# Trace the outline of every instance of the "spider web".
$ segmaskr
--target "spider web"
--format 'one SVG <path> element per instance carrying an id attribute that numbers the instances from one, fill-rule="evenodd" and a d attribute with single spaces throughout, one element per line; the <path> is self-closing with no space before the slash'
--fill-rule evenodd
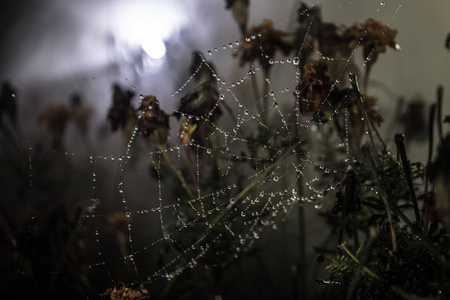
<path id="1" fill-rule="evenodd" d="M 210 147 L 203 141 L 192 140 L 188 145 L 179 145 L 173 130 L 167 148 L 158 148 L 142 140 L 136 126 L 125 145 L 111 153 L 89 154 L 65 152 L 62 159 L 81 171 L 83 178 L 75 182 L 84 184 L 71 189 L 81 188 L 85 198 L 81 214 L 68 216 L 82 224 L 82 237 L 85 243 L 85 262 L 89 278 L 97 278 L 96 295 L 122 281 L 133 286 L 139 285 L 146 288 L 152 297 L 164 292 L 171 281 L 181 285 L 190 280 L 188 276 L 197 279 L 218 269 L 232 268 L 272 242 L 278 243 L 277 251 L 295 260 L 296 245 L 299 234 L 295 228 L 298 207 L 302 205 L 311 215 L 323 207 L 328 192 L 336 191 L 340 183 L 336 178 L 337 166 L 327 164 L 328 144 L 335 144 L 340 152 L 340 159 L 345 165 L 349 159 L 347 118 L 345 122 L 345 143 L 330 138 L 331 122 L 316 123 L 311 117 L 304 117 L 295 103 L 294 93 L 301 78 L 301 68 L 306 62 L 300 60 L 299 53 L 285 57 L 279 56 L 269 62 L 272 66 L 271 76 L 266 77 L 263 67 L 256 63 L 241 69 L 230 80 L 221 74 L 221 65 L 212 67 L 212 61 L 221 59 L 230 64 L 238 65 L 232 54 L 244 44 L 260 40 L 262 36 L 256 35 L 244 40 L 230 41 L 213 49 L 205 49 L 199 67 L 171 95 L 178 100 L 194 86 L 196 73 L 206 68 L 216 81 L 219 101 L 210 114 L 220 107 L 223 113 L 219 121 L 211 122 L 207 115 L 199 117 L 186 114 L 182 116 L 212 129 L 204 141 L 217 141 L 217 147 Z M 361 48 L 356 47 L 349 57 L 326 57 L 315 47 L 304 42 L 301 48 L 310 47 L 316 56 L 338 66 L 338 74 L 331 86 L 349 85 L 348 76 L 352 59 Z M 201 190 L 192 189 L 193 197 L 175 193 L 183 190 L 166 156 L 173 162 L 192 187 L 195 180 L 200 183 Z M 36 193 L 33 183 L 38 174 L 34 161 L 39 152 L 30 147 L 28 153 L 29 179 L 29 194 Z M 387 23 L 388 28 L 404 3 L 380 3 L 375 13 L 387 8 L 393 13 Z M 17 281 L 28 274 L 22 256 L 12 277 Z M 27 236 L 31 236 L 33 228 L 51 216 L 33 216 L 27 227 Z M 254 99 L 252 79 L 267 86 L 267 92 Z M 113 232 L 107 227 L 108 222 L 116 218 L 124 225 Z M 332 121 L 339 109 L 348 106 L 345 96 L 327 120 Z M 195 179 L 187 167 L 186 148 L 191 153 Z M 71 271 L 45 270 L 48 279 Z M 265 101 L 269 103 L 267 111 L 258 112 L 257 108 Z M 326 98 L 320 104 L 319 111 L 332 104 Z M 171 127 L 178 131 L 181 123 L 171 119 Z M 352 2 L 338 4 L 338 8 L 352 6 Z M 215 183 L 208 178 L 209 174 L 217 174 Z M 186 134 L 186 129 L 181 127 L 179 135 Z M 367 61 L 361 61 L 359 67 L 364 68 Z M 265 136 L 258 140 L 258 130 Z M 269 116 L 267 122 L 261 114 Z M 273 261 L 284 259 L 276 256 Z"/>

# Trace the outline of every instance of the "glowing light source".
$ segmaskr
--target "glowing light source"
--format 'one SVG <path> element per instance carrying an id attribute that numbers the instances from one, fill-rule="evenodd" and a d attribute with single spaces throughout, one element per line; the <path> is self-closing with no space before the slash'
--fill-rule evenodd
<path id="1" fill-rule="evenodd" d="M 114 34 L 117 39 L 122 44 L 120 45 L 122 52 L 132 53 L 134 58 L 136 52 L 139 48 L 143 49 L 146 54 L 142 59 L 158 60 L 166 55 L 166 46 L 163 42 L 173 39 L 175 34 L 180 31 L 188 21 L 187 14 L 180 7 L 178 1 L 174 0 L 159 1 L 155 0 L 136 0 L 131 3 L 119 1 L 114 5 L 114 9 L 116 16 L 114 26 L 115 27 Z"/>
<path id="2" fill-rule="evenodd" d="M 149 56 L 154 59 L 158 59 L 163 57 L 164 56 L 166 52 L 166 48 L 164 43 L 160 37 L 156 35 L 147 35 L 142 42 L 142 48 L 146 53 Z"/>

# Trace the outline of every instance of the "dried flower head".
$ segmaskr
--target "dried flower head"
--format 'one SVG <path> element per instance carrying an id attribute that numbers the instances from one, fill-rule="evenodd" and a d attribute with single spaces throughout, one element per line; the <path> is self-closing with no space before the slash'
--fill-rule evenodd
<path id="1" fill-rule="evenodd" d="M 188 92 L 185 96 L 181 98 L 180 103 L 178 109 L 173 113 L 178 119 L 182 116 L 188 116 L 201 117 L 206 118 L 213 122 L 222 114 L 221 110 L 219 106 L 219 94 L 216 87 L 215 83 L 210 81 L 206 81 L 198 85 Z"/>
<path id="2" fill-rule="evenodd" d="M 80 95 L 78 94 L 73 94 L 70 99 L 70 112 L 73 119 L 79 131 L 82 136 L 86 136 L 88 129 L 88 124 L 89 120 L 93 113 L 93 109 L 90 106 L 84 105 Z"/>
<path id="3" fill-rule="evenodd" d="M 108 112 L 107 118 L 111 123 L 111 130 L 116 131 L 120 127 L 123 129 L 126 125 L 128 118 L 130 110 L 132 110 L 131 105 L 130 107 L 132 97 L 134 96 L 134 92 L 129 90 L 123 91 L 116 83 L 113 87 L 113 94 L 112 105 Z"/>
<path id="4" fill-rule="evenodd" d="M 0 120 L 1 118 L 3 113 L 4 113 L 10 117 L 11 121 L 16 122 L 17 104 L 15 99 L 16 97 L 16 92 L 14 88 L 7 82 L 6 81 L 2 83 L 0 99 Z"/>
<path id="5" fill-rule="evenodd" d="M 248 16 L 248 14 L 249 0 L 226 0 L 226 9 L 231 9 L 233 14 L 233 16 L 240 29 L 242 34 L 245 34 L 247 26 Z"/>
<path id="6" fill-rule="evenodd" d="M 197 51 L 193 51 L 192 55 L 193 59 L 190 66 L 189 70 L 191 74 L 194 74 L 194 78 L 197 83 L 202 83 L 208 81 L 214 81 L 217 79 L 212 75 L 216 73 L 215 68 L 213 63 L 205 60 L 201 52 Z"/>
<path id="7" fill-rule="evenodd" d="M 168 135 L 168 130 L 170 129 L 169 122 L 169 117 L 164 111 L 160 109 L 159 102 L 154 96 L 149 95 L 144 97 L 141 102 L 137 110 L 141 112 L 139 116 L 137 125 L 139 134 L 142 136 L 149 137 L 152 142 L 159 145 L 162 145 L 166 143 Z"/>
<path id="8" fill-rule="evenodd" d="M 350 137 L 352 145 L 355 151 L 360 147 L 363 135 L 366 130 L 366 121 L 364 118 L 365 113 L 361 110 L 361 106 L 358 102 L 362 101 L 358 94 L 354 94 L 352 93 L 347 101 L 347 109 L 349 126 L 348 127 Z M 377 103 L 378 99 L 374 97 L 366 95 L 365 93 L 361 93 L 361 95 L 364 100 L 364 108 L 370 121 L 371 122 L 380 126 L 383 121 L 383 117 L 378 113 L 377 108 Z M 345 113 L 345 108 L 341 108 L 339 113 Z"/>
<path id="9" fill-rule="evenodd" d="M 128 225 L 130 222 L 130 218 L 129 218 L 123 214 L 119 213 L 111 216 L 108 216 L 106 220 L 107 222 L 106 226 L 105 227 L 107 232 L 114 234 L 117 232 L 122 232 L 124 233 L 128 231 Z"/>
<path id="10" fill-rule="evenodd" d="M 279 51 L 285 55 L 288 55 L 291 51 L 293 47 L 291 43 L 282 39 L 290 34 L 273 28 L 273 22 L 265 18 L 262 25 L 252 27 L 249 32 L 245 36 L 243 42 L 238 52 L 233 55 L 237 56 L 240 52 L 241 55 L 239 63 L 241 67 L 248 63 L 252 63 L 258 59 L 263 67 L 268 68 L 270 67 L 269 61 L 274 58 L 277 51 Z"/>
<path id="11" fill-rule="evenodd" d="M 364 127 L 364 114 L 361 110 L 360 106 L 357 102 L 362 100 L 355 95 L 355 96 L 349 98 L 347 102 L 347 110 L 350 115 L 350 119 L 354 119 L 352 123 L 359 123 L 357 124 L 352 124 L 352 126 L 360 127 Z M 362 96 L 364 100 L 364 107 L 371 122 L 380 126 L 383 121 L 383 117 L 378 113 L 377 109 L 377 105 L 378 99 L 375 97 L 366 95 L 363 91 Z M 344 113 L 345 109 L 341 108 L 340 112 Z"/>
<path id="12" fill-rule="evenodd" d="M 376 21 L 372 19 L 367 19 L 365 23 L 355 23 L 343 33 L 343 37 L 347 44 L 348 48 L 352 50 L 360 43 L 363 47 L 363 55 L 365 59 L 371 59 L 372 63 L 376 61 L 378 54 L 386 52 L 387 46 L 397 49 L 398 47 L 395 41 L 397 30 L 390 28 L 379 21 Z"/>
<path id="13" fill-rule="evenodd" d="M 65 104 L 49 104 L 39 116 L 39 123 L 53 134 L 58 137 L 62 137 L 68 121 L 71 115 L 68 109 Z"/>
<path id="14" fill-rule="evenodd" d="M 403 131 L 408 138 L 407 140 L 415 139 L 419 141 L 426 139 L 427 132 L 426 127 L 427 129 L 425 114 L 426 107 L 424 99 L 417 98 L 407 103 L 406 111 L 401 115 L 399 119 L 403 127 Z"/>
<path id="15" fill-rule="evenodd" d="M 139 300 L 150 299 L 149 294 L 138 291 L 136 291 L 130 288 L 127 288 L 125 284 L 122 282 L 120 282 L 118 287 L 114 287 L 114 290 L 108 289 L 100 295 L 104 300 Z"/>
<path id="16" fill-rule="evenodd" d="M 320 28 L 318 37 L 319 45 L 319 50 L 323 56 L 330 57 L 335 56 L 337 52 L 342 52 L 343 46 L 343 40 L 340 34 L 338 26 L 333 23 L 324 23 L 326 22 L 320 24 Z M 345 52 L 342 54 L 346 54 Z"/>
<path id="17" fill-rule="evenodd" d="M 304 67 L 305 74 L 302 81 L 298 85 L 295 93 L 294 94 L 299 102 L 300 110 L 303 115 L 316 112 L 322 102 L 329 94 L 331 87 L 330 78 L 327 74 L 328 69 L 326 63 L 322 60 L 310 60 Z"/>

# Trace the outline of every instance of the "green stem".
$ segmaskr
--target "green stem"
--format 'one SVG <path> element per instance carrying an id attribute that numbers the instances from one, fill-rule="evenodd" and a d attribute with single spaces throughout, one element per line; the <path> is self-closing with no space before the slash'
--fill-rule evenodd
<path id="1" fill-rule="evenodd" d="M 353 253 L 347 248 L 346 243 L 347 242 L 345 242 L 338 246 L 345 251 L 350 258 L 358 264 L 360 263 L 359 261 Z M 363 266 L 363 271 L 368 275 L 377 280 L 382 280 L 380 276 L 379 276 L 371 270 L 365 266 Z"/>

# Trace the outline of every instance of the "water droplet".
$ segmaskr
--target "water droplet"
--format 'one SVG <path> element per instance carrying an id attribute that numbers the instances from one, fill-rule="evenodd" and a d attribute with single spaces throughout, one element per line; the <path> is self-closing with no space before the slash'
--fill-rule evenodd
<path id="1" fill-rule="evenodd" d="M 273 179 L 273 181 L 278 182 L 279 181 L 279 177 L 278 176 L 274 176 Z"/>
<path id="2" fill-rule="evenodd" d="M 274 60 L 272 59 L 270 59 L 269 62 L 269 64 L 274 64 Z"/>
<path id="3" fill-rule="evenodd" d="M 224 99 L 224 95 L 222 94 L 220 94 L 219 97 L 220 100 L 223 100 Z"/>
<path id="4" fill-rule="evenodd" d="M 212 55 L 212 51 L 210 50 L 206 53 L 208 53 L 208 55 Z"/>
<path id="5" fill-rule="evenodd" d="M 381 5 L 384 6 L 385 4 L 384 0 L 383 2 L 382 0 Z"/>
<path id="6" fill-rule="evenodd" d="M 300 59 L 298 57 L 294 57 L 292 62 L 293 62 L 294 65 L 299 65 Z"/>
<path id="7" fill-rule="evenodd" d="M 141 100 L 144 98 L 143 94 L 140 94 L 139 97 Z"/>
<path id="8" fill-rule="evenodd" d="M 228 47 L 231 48 L 233 47 L 233 44 L 231 43 L 229 43 Z"/>
<path id="9" fill-rule="evenodd" d="M 209 148 L 205 151 L 209 154 L 211 154 L 211 149 Z"/>
<path id="10" fill-rule="evenodd" d="M 400 51 L 401 49 L 400 45 L 397 43 L 395 45 L 395 50 Z"/>
<path id="11" fill-rule="evenodd" d="M 274 91 L 271 90 L 269 93 L 269 95 L 273 97 L 274 95 Z"/>

